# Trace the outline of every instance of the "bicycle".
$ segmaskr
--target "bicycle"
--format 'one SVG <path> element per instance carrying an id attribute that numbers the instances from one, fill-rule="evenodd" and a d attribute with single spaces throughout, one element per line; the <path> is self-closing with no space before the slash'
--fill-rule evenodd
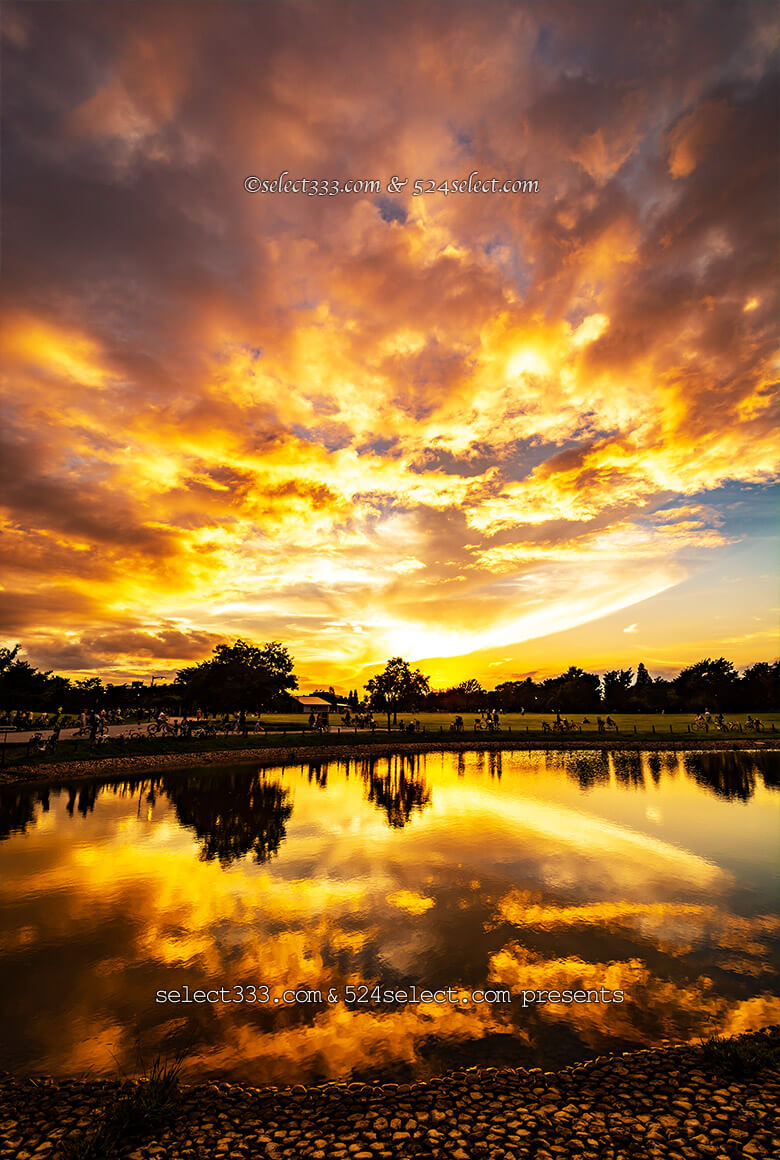
<path id="1" fill-rule="evenodd" d="M 164 722 L 152 722 L 147 726 L 146 733 L 150 736 L 176 736 L 178 733 L 178 725 Z"/>

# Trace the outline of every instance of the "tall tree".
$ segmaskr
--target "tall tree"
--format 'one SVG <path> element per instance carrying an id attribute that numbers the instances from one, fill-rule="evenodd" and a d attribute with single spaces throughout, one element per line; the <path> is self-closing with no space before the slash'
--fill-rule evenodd
<path id="1" fill-rule="evenodd" d="M 260 710 L 269 709 L 281 703 L 285 694 L 297 687 L 298 682 L 293 670 L 294 662 L 286 647 L 276 640 L 258 647 L 240 638 L 230 645 L 224 644 L 216 646 L 212 658 L 197 665 L 184 668 L 177 673 L 176 684 L 181 687 L 188 706 L 199 705 L 218 710 L 253 709 Z"/>
<path id="2" fill-rule="evenodd" d="M 66 678 L 55 676 L 49 671 L 45 672 L 37 669 L 28 662 L 17 658 L 21 645 L 17 644 L 12 649 L 0 647 L 0 708 L 5 710 L 20 709 L 34 709 L 39 710 L 57 707 L 70 687 L 70 681 Z"/>
<path id="3" fill-rule="evenodd" d="M 731 708 L 736 697 L 738 676 L 733 663 L 721 657 L 715 660 L 707 658 L 683 669 L 672 683 L 683 704 L 690 709 L 712 709 L 722 711 Z"/>
<path id="4" fill-rule="evenodd" d="M 388 660 L 383 671 L 368 681 L 365 686 L 370 695 L 372 706 L 384 710 L 387 714 L 389 730 L 392 716 L 394 722 L 397 718 L 397 710 L 414 709 L 429 692 L 429 678 L 417 670 L 412 670 L 408 662 L 399 656 Z"/>
<path id="5" fill-rule="evenodd" d="M 745 670 L 741 684 L 740 695 L 743 708 L 749 711 L 777 709 L 780 705 L 780 660 L 772 663 L 759 662 L 749 667 Z"/>
<path id="6" fill-rule="evenodd" d="M 521 710 L 528 711 L 538 708 L 542 688 L 528 676 L 524 681 L 508 681 L 500 683 L 495 687 L 494 694 L 502 710 L 516 712 Z"/>
<path id="7" fill-rule="evenodd" d="M 12 649 L 5 647 L 0 647 L 0 673 L 5 673 L 10 667 L 16 659 L 21 646 L 18 642 Z"/>
<path id="8" fill-rule="evenodd" d="M 597 674 L 587 672 L 576 666 L 571 667 L 559 677 L 545 680 L 542 686 L 545 708 L 551 711 L 595 711 L 601 706 L 601 681 Z"/>
<path id="9" fill-rule="evenodd" d="M 624 710 L 633 676 L 633 670 L 629 668 L 620 670 L 611 670 L 603 675 L 603 694 L 605 708 L 611 712 L 619 712 Z"/>

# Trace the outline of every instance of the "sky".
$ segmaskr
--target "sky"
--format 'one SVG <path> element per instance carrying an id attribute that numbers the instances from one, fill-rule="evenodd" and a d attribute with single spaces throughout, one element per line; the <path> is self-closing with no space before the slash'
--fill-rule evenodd
<path id="1" fill-rule="evenodd" d="M 599 670 L 644 661 L 655 675 L 724 654 L 740 667 L 777 656 L 778 92 L 778 8 L 762 2 L 427 3 L 409 0 L 230 3 L 64 3 L 2 4 L 4 137 L 2 187 L 2 570 L 0 637 L 44 669 L 114 681 L 172 674 L 234 637 L 288 644 L 302 688 L 358 686 L 390 656 L 404 655 L 440 685 L 555 674 L 572 663 Z M 379 193 L 247 193 L 245 177 L 272 180 L 285 170 L 291 179 L 379 180 Z M 414 181 L 460 180 L 476 175 L 539 183 L 527 192 L 414 192 Z"/>

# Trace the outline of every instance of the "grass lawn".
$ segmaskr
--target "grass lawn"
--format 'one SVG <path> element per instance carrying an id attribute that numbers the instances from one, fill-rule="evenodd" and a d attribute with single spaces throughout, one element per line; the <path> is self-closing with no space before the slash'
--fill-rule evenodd
<path id="1" fill-rule="evenodd" d="M 620 731 L 633 733 L 635 727 L 638 734 L 668 733 L 671 726 L 674 733 L 686 733 L 696 720 L 697 713 L 664 714 L 656 713 L 634 713 L 630 714 L 610 714 Z M 545 723 L 551 727 L 556 719 L 554 713 L 500 713 L 500 732 L 543 732 Z M 398 725 L 393 726 L 393 733 L 397 732 L 401 723 L 417 721 L 429 732 L 448 731 L 456 716 L 455 712 L 398 712 Z M 271 730 L 291 730 L 308 732 L 308 714 L 263 714 L 260 721 Z M 780 711 L 776 712 L 724 714 L 727 722 L 737 722 L 745 731 L 747 716 L 758 717 L 769 733 L 773 722 L 776 729 L 780 729 Z M 590 732 L 597 736 L 596 718 L 600 715 L 605 719 L 607 714 L 603 710 L 594 712 L 561 714 L 582 729 L 583 734 Z M 478 712 L 461 712 L 466 732 L 473 731 L 475 720 L 481 716 Z M 374 715 L 378 732 L 386 733 L 387 714 L 376 711 Z M 331 731 L 348 729 L 341 724 L 341 715 L 332 711 L 330 718 Z M 709 732 L 702 731 L 702 736 L 725 736 L 712 723 Z M 582 724 L 585 716 L 589 717 L 589 724 Z M 253 725 L 256 717 L 252 716 L 248 719 Z"/>
<path id="2" fill-rule="evenodd" d="M 696 713 L 674 714 L 610 714 L 621 732 L 633 733 L 635 728 L 638 733 L 668 733 L 671 726 L 674 733 L 687 733 L 687 726 L 692 726 L 697 717 Z M 540 732 L 544 730 L 544 724 L 552 725 L 556 719 L 554 713 L 502 713 L 500 717 L 500 731 Z M 448 730 L 455 717 L 454 713 L 403 712 L 398 714 L 398 720 L 407 722 L 417 720 L 429 731 Z M 596 718 L 600 715 L 604 720 L 607 715 L 604 711 L 560 714 L 582 728 L 583 735 L 590 732 L 597 736 Z M 780 712 L 773 713 L 724 715 L 727 721 L 737 722 L 745 730 L 747 716 L 758 716 L 765 728 L 771 732 L 771 724 L 780 729 Z M 465 730 L 471 730 L 480 714 L 462 712 Z M 709 733 L 702 732 L 702 736 L 724 735 L 711 724 Z M 386 715 L 375 714 L 376 722 L 386 724 Z M 590 724 L 583 724 L 583 717 L 588 717 Z M 337 719 L 333 714 L 330 720 L 335 723 Z"/>

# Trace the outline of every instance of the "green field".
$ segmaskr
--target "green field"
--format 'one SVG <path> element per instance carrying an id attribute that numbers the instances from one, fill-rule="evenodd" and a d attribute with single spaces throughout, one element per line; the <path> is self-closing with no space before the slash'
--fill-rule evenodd
<path id="1" fill-rule="evenodd" d="M 674 732 L 685 732 L 696 721 L 697 713 L 666 714 L 636 713 L 632 714 L 610 714 L 621 732 L 633 732 L 635 727 L 638 733 L 669 732 L 670 726 Z M 500 731 L 538 732 L 544 730 L 544 723 L 552 727 L 556 718 L 554 713 L 502 713 L 500 717 Z M 455 718 L 455 713 L 403 711 L 398 713 L 398 725 L 394 726 L 394 732 L 402 722 L 418 721 L 428 731 L 448 731 Z M 271 728 L 285 727 L 307 728 L 307 714 L 263 714 L 261 720 Z M 771 724 L 780 729 L 780 711 L 758 714 L 748 713 L 724 714 L 726 721 L 736 723 L 745 729 L 747 716 L 757 717 L 771 733 Z M 603 710 L 599 712 L 560 714 L 576 724 L 585 733 L 597 733 L 596 717 L 600 715 L 605 719 L 607 715 Z M 461 711 L 466 731 L 472 731 L 480 713 Z M 374 717 L 378 730 L 386 731 L 387 714 L 376 711 Z M 330 713 L 330 729 L 342 728 L 340 713 Z M 709 733 L 719 733 L 713 721 Z M 582 723 L 586 716 L 590 724 Z"/>

